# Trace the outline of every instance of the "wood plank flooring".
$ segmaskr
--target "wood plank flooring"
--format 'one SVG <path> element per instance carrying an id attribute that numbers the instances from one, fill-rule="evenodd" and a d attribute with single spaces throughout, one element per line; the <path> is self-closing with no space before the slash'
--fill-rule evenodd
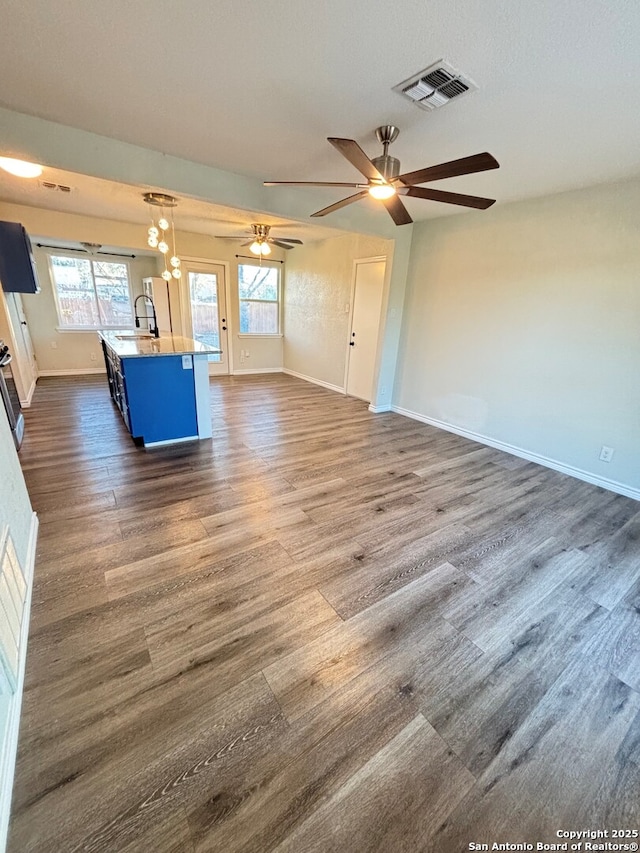
<path id="1" fill-rule="evenodd" d="M 267 853 L 463 852 L 472 843 L 557 843 L 557 829 L 638 829 L 640 814 L 640 504 L 628 499 L 394 414 L 371 415 L 365 404 L 283 375 L 212 378 L 213 440 L 146 452 L 132 445 L 100 377 L 41 380 L 28 413 L 21 459 L 40 526 L 23 710 L 9 844 L 9 853 Z"/>

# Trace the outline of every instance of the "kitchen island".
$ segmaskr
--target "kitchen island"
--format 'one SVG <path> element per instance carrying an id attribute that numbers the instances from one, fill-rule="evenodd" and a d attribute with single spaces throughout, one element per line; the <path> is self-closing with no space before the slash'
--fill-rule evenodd
<path id="1" fill-rule="evenodd" d="M 135 442 L 146 447 L 210 438 L 212 434 L 208 365 L 208 356 L 221 351 L 189 338 L 163 333 L 160 337 L 124 331 L 99 331 L 111 396 L 121 413 L 125 424 Z"/>

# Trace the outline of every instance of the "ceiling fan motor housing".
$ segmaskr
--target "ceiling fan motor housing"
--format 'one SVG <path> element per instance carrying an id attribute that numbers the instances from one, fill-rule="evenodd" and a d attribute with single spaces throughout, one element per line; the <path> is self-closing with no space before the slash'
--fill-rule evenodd
<path id="1" fill-rule="evenodd" d="M 372 159 L 372 162 L 376 168 L 387 182 L 397 177 L 400 173 L 400 161 L 392 156 L 385 154 Z"/>

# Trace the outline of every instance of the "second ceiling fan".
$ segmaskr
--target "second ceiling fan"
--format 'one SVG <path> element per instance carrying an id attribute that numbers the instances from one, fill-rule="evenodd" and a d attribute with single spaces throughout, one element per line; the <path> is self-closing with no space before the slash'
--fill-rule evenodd
<path id="1" fill-rule="evenodd" d="M 355 140 L 329 137 L 328 141 L 367 179 L 367 183 L 288 181 L 264 181 L 265 186 L 328 186 L 357 188 L 358 192 L 310 215 L 316 217 L 324 216 L 370 195 L 383 203 L 396 225 L 408 224 L 413 221 L 400 196 L 405 196 L 453 204 L 478 209 L 486 209 L 496 202 L 492 199 L 420 187 L 419 184 L 499 168 L 499 164 L 492 155 L 486 152 L 406 173 L 400 175 L 400 161 L 388 154 L 388 146 L 397 138 L 399 131 L 397 127 L 388 125 L 377 128 L 375 132 L 378 140 L 383 146 L 383 154 L 370 160 Z"/>
<path id="2" fill-rule="evenodd" d="M 295 238 L 281 237 L 275 238 L 270 236 L 271 225 L 257 223 L 251 225 L 253 235 L 250 240 L 245 237 L 230 237 L 226 236 L 220 237 L 220 239 L 245 240 L 240 246 L 249 246 L 251 251 L 257 255 L 267 255 L 271 253 L 270 243 L 288 251 L 296 245 L 302 245 L 302 241 Z"/>

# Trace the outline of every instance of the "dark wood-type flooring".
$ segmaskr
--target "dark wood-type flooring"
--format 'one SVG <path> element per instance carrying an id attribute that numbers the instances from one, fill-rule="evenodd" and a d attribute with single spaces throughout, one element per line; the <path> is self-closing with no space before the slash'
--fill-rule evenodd
<path id="1" fill-rule="evenodd" d="M 102 377 L 40 380 L 20 455 L 40 527 L 21 731 L 9 848 L 12 853 L 205 853 L 463 851 L 473 842 L 555 842 L 557 829 L 637 829 L 640 812 L 640 505 L 629 499 L 394 414 L 371 415 L 364 404 L 284 375 L 212 379 L 213 440 L 147 452 L 134 447 L 112 405 Z"/>

